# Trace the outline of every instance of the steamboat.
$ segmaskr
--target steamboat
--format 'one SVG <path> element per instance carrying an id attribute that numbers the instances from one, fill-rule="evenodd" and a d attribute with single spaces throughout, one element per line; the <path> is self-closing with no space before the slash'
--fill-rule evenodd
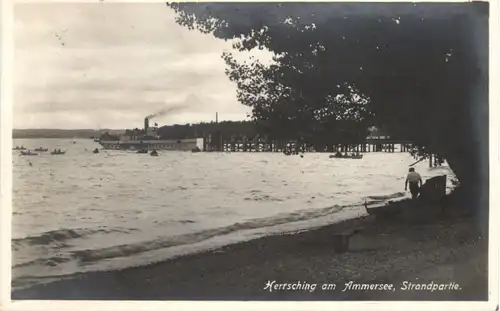
<path id="1" fill-rule="evenodd" d="M 102 134 L 98 142 L 104 149 L 119 150 L 143 151 L 160 150 L 183 151 L 191 151 L 197 149 L 203 149 L 203 138 L 171 139 L 163 139 L 159 134 L 159 129 L 157 123 L 154 123 L 154 127 L 149 125 L 149 119 L 147 116 L 144 121 L 144 129 L 126 130 L 125 134 L 121 136 L 110 135 L 110 133 Z"/>

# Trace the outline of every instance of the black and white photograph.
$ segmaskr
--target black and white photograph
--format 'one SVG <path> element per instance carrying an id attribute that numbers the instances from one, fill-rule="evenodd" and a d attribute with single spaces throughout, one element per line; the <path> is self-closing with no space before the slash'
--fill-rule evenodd
<path id="1" fill-rule="evenodd" d="M 12 157 L 11 300 L 262 301 L 486 301 L 493 295 L 489 277 L 491 149 L 490 134 L 490 6 L 489 2 L 236 2 L 122 3 L 101 1 L 91 2 L 21 2 L 13 4 L 12 123 Z"/>

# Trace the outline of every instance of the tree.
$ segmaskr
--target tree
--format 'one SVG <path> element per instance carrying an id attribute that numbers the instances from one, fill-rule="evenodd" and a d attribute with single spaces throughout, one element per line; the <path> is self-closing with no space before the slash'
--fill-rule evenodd
<path id="1" fill-rule="evenodd" d="M 239 100 L 252 107 L 254 119 L 271 129 L 296 136 L 317 137 L 317 133 L 339 133 L 338 128 L 343 127 L 351 135 L 368 124 L 384 127 L 390 135 L 410 140 L 428 152 L 435 153 L 446 159 L 471 198 L 482 198 L 481 206 L 487 205 L 488 173 L 488 3 L 475 3 L 446 4 L 367 4 L 325 3 L 304 4 L 300 3 L 273 4 L 261 3 L 195 3 L 169 4 L 178 14 L 177 23 L 225 39 L 236 40 L 234 48 L 241 51 L 257 48 L 267 49 L 275 54 L 272 65 L 265 65 L 255 60 L 242 64 L 235 62 L 230 54 L 222 55 L 228 65 L 228 77 L 237 83 Z M 340 98 L 352 98 L 354 93 L 368 103 L 355 105 L 350 122 L 335 120 L 339 116 L 345 116 L 352 105 L 347 105 Z M 318 118 L 318 111 L 327 114 Z"/>

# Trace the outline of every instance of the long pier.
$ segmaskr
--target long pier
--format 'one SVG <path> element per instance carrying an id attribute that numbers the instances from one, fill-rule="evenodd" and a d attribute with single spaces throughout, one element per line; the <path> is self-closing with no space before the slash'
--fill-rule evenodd
<path id="1" fill-rule="evenodd" d="M 204 151 L 233 152 L 288 152 L 292 153 L 305 152 L 343 152 L 341 153 L 352 152 L 405 152 L 410 151 L 413 147 L 412 143 L 408 141 L 400 141 L 383 138 L 368 138 L 364 143 L 346 144 L 333 144 L 326 146 L 324 150 L 316 150 L 312 147 L 305 147 L 300 145 L 297 141 L 287 140 L 280 140 L 270 141 L 260 138 L 250 138 L 223 140 L 222 138 L 214 140 L 210 137 L 204 138 Z"/>
<path id="2" fill-rule="evenodd" d="M 363 143 L 351 144 L 334 144 L 325 146 L 324 150 L 316 150 L 312 147 L 305 147 L 300 145 L 297 141 L 287 140 L 279 140 L 269 141 L 264 138 L 249 138 L 224 140 L 219 135 L 219 139 L 212 140 L 212 137 L 209 136 L 204 138 L 204 147 L 203 151 L 208 152 L 276 152 L 294 154 L 310 152 L 326 152 L 330 153 L 337 152 L 345 153 L 360 152 L 364 153 L 371 152 L 386 152 L 390 153 L 399 152 L 408 152 L 414 149 L 413 143 L 409 141 L 395 140 L 388 137 L 368 137 Z M 439 158 L 435 154 L 431 154 L 418 161 L 429 160 L 429 167 L 441 165 Z M 413 156 L 417 159 L 417 155 Z"/>

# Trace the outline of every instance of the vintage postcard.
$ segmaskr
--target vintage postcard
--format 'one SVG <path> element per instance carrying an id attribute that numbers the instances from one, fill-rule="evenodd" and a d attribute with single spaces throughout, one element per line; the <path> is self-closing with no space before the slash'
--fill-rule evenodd
<path id="1" fill-rule="evenodd" d="M 19 2 L 12 5 L 12 143 L 6 151 L 12 164 L 11 207 L 11 300 L 225 301 L 398 302 L 484 302 L 478 307 L 494 310 L 493 269 L 497 266 L 490 231 L 492 169 L 491 153 L 490 60 L 490 2 L 233 2 L 96 2 Z"/>

